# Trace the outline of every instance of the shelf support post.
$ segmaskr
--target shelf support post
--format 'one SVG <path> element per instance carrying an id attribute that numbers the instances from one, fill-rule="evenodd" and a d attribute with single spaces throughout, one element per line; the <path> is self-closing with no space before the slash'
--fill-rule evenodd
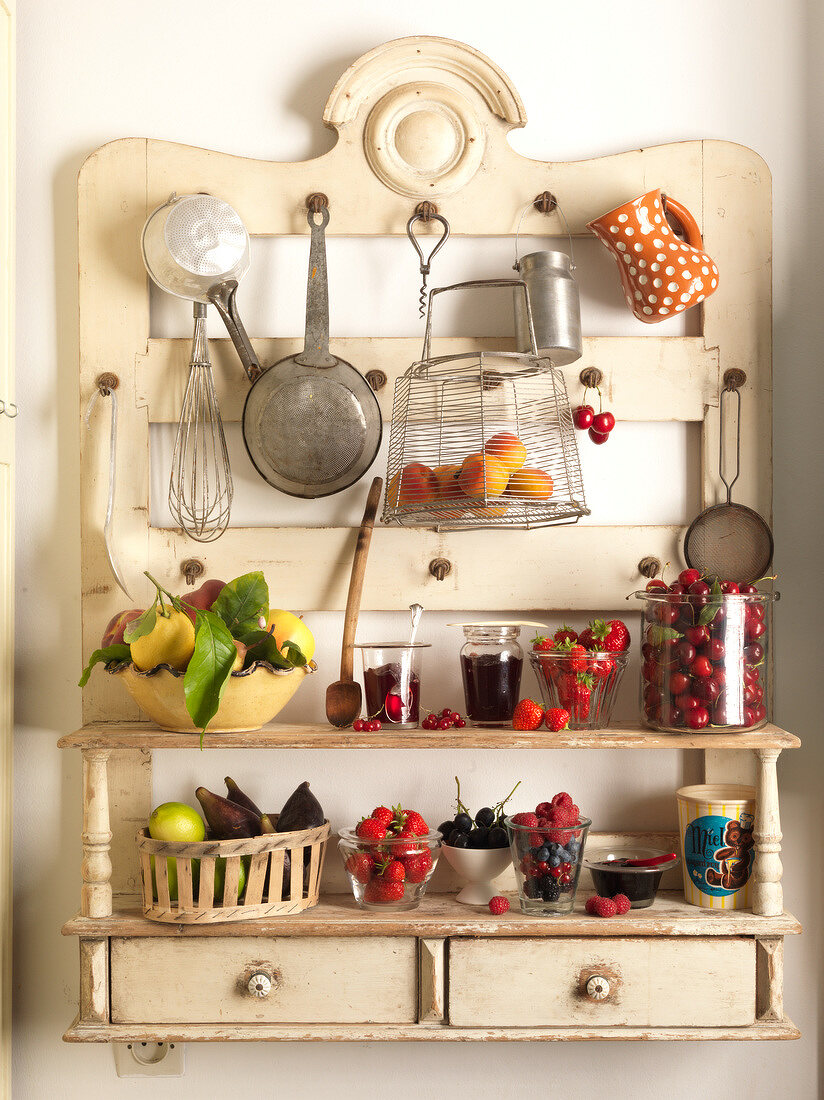
<path id="1" fill-rule="evenodd" d="M 753 872 L 752 907 L 755 914 L 763 916 L 778 916 L 783 912 L 782 867 L 780 856 L 782 834 L 780 828 L 777 773 L 777 760 L 782 750 L 772 748 L 754 749 L 758 762 L 755 823 L 753 833 L 755 844 Z"/>
<path id="2" fill-rule="evenodd" d="M 83 795 L 83 829 L 82 834 L 83 856 L 81 867 L 82 884 L 81 891 L 81 914 L 88 917 L 101 917 L 110 916 L 112 912 L 112 902 L 110 845 L 112 837 L 110 826 L 107 765 L 111 749 L 82 749 L 83 765 L 82 773 Z"/>

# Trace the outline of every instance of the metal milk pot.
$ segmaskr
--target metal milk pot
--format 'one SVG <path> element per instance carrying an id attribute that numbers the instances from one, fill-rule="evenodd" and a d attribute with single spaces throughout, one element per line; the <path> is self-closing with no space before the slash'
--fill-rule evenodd
<path id="1" fill-rule="evenodd" d="M 579 291 L 569 254 L 559 251 L 539 251 L 522 256 L 515 265 L 527 287 L 532 314 L 536 345 L 540 353 L 549 356 L 555 365 L 570 364 L 582 356 L 582 342 Z M 515 294 L 515 326 L 517 351 L 529 352 L 531 345 L 523 294 Z"/>

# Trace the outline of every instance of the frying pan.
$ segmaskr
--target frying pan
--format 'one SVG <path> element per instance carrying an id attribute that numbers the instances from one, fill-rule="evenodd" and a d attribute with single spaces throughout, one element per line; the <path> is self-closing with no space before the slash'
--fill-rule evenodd
<path id="1" fill-rule="evenodd" d="M 243 436 L 250 459 L 266 482 L 281 491 L 295 497 L 316 498 L 337 493 L 357 481 L 372 465 L 381 442 L 382 420 L 377 398 L 365 378 L 353 366 L 329 352 L 329 322 L 325 230 L 330 218 L 327 205 L 319 204 L 307 214 L 311 233 L 307 294 L 304 352 L 282 359 L 264 371 L 251 387 L 243 410 Z"/>

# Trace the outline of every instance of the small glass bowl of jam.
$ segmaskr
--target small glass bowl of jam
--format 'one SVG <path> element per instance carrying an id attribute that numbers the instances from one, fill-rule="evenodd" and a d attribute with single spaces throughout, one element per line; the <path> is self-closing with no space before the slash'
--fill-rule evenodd
<path id="1" fill-rule="evenodd" d="M 680 860 L 676 857 L 651 866 L 629 866 L 628 861 L 663 859 L 669 854 L 659 849 L 637 846 L 588 849 L 582 864 L 591 874 L 595 891 L 601 896 L 611 898 L 618 894 L 624 894 L 629 899 L 633 910 L 652 906 L 664 872 L 679 866 Z"/>

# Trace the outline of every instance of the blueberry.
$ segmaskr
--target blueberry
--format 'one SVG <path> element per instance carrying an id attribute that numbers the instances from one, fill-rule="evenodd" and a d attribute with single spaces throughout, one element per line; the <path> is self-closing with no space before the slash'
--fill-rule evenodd
<path id="1" fill-rule="evenodd" d="M 576 857 L 580 850 L 581 846 L 579 841 L 574 839 L 569 841 L 567 845 L 567 849 L 573 859 Z"/>
<path id="2" fill-rule="evenodd" d="M 489 830 L 488 843 L 490 848 L 505 848 L 509 846 L 508 836 L 505 829 L 495 826 Z"/>
<path id="3" fill-rule="evenodd" d="M 449 840 L 449 846 L 457 848 L 467 848 L 470 846 L 468 833 L 455 830 L 453 830 Z"/>
<path id="4" fill-rule="evenodd" d="M 470 816 L 465 813 L 458 813 L 454 820 L 454 828 L 461 832 L 469 832 L 473 826 L 473 822 Z"/>
<path id="5" fill-rule="evenodd" d="M 556 842 L 551 842 L 547 845 L 551 853 L 555 854 L 559 851 L 561 846 Z"/>
<path id="6" fill-rule="evenodd" d="M 475 816 L 475 824 L 480 827 L 490 828 L 493 824 L 495 820 L 495 814 L 493 809 L 488 807 L 484 807 L 479 810 Z"/>
<path id="7" fill-rule="evenodd" d="M 562 862 L 560 858 L 556 853 L 550 856 L 548 861 L 551 867 L 558 867 Z"/>
<path id="8" fill-rule="evenodd" d="M 545 845 L 538 849 L 535 853 L 536 859 L 539 861 L 548 861 L 550 857 L 550 852 L 547 846 Z"/>
<path id="9" fill-rule="evenodd" d="M 569 853 L 566 849 L 561 848 L 556 853 L 562 862 L 571 862 L 571 858 Z"/>

